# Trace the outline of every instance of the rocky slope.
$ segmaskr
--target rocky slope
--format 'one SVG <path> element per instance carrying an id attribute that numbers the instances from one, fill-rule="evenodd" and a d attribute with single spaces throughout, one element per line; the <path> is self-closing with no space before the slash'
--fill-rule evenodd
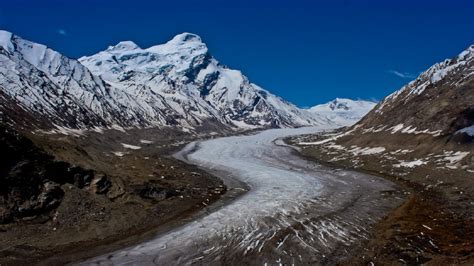
<path id="1" fill-rule="evenodd" d="M 0 158 L 2 164 L 0 168 L 0 225 L 46 216 L 60 205 L 65 195 L 65 186 L 71 186 L 89 191 L 93 194 L 107 194 L 112 188 L 112 180 L 104 174 L 62 161 L 57 160 L 37 145 L 14 130 L 4 127 L 0 124 Z"/>
<path id="2" fill-rule="evenodd" d="M 470 173 L 474 172 L 474 138 L 471 130 L 474 124 L 474 46 L 471 46 L 454 58 L 435 64 L 410 83 L 388 96 L 381 102 L 359 122 L 349 129 L 323 141 L 312 142 L 308 141 L 302 143 L 309 146 L 316 145 L 324 145 L 328 149 L 342 151 L 353 156 L 368 155 L 377 155 L 388 166 L 397 168 L 404 172 L 409 172 L 418 167 L 430 165 L 440 169 L 457 169 Z M 331 160 L 336 161 L 343 158 L 335 157 Z"/>
<path id="3" fill-rule="evenodd" d="M 342 98 L 337 98 L 327 103 L 318 105 L 309 108 L 308 110 L 313 113 L 325 116 L 329 120 L 338 124 L 338 125 L 345 126 L 353 125 L 366 115 L 369 111 L 373 109 L 376 103 L 371 101 L 358 100 L 354 100 Z"/>
<path id="4" fill-rule="evenodd" d="M 61 134 L 30 134 L 29 140 L 15 131 L 0 125 L 0 235 L 0 265 L 63 265 L 69 262 L 96 255 L 133 244 L 175 226 L 198 211 L 219 198 L 227 190 L 221 180 L 199 169 L 168 157 L 174 151 L 193 137 L 177 129 L 132 129 L 127 131 L 107 130 L 102 133 L 91 131 L 84 135 L 68 136 Z"/>
<path id="5" fill-rule="evenodd" d="M 68 58 L 43 45 L 25 40 L 7 31 L 0 31 L 0 110 L 3 117 L 11 122 L 27 125 L 34 124 L 36 128 L 47 129 L 59 127 L 78 129 L 86 128 L 123 127 L 151 127 L 174 126 L 187 131 L 212 125 L 216 128 L 245 129 L 276 127 L 294 127 L 329 123 L 325 118 L 298 108 L 252 83 L 239 71 L 230 69 L 220 64 L 210 54 L 206 46 L 197 35 L 186 33 L 178 35 L 165 44 L 142 49 L 130 41 L 122 42 L 98 54 L 76 60 Z"/>
<path id="6" fill-rule="evenodd" d="M 471 127 L 474 123 L 474 46 L 471 46 L 456 57 L 436 64 L 431 67 L 414 80 L 397 91 L 388 96 L 358 124 L 358 129 L 364 132 L 387 131 L 392 133 L 413 134 L 429 134 L 443 136 L 452 136 L 463 133 L 465 129 Z"/>

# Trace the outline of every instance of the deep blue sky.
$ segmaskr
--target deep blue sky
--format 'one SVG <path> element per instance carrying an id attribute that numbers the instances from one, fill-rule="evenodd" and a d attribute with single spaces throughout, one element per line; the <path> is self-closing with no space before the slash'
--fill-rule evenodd
<path id="1" fill-rule="evenodd" d="M 143 48 L 166 41 L 180 32 L 192 32 L 200 35 L 207 44 L 211 52 L 221 63 L 243 71 L 251 81 L 300 106 L 308 106 L 324 102 L 336 97 L 344 97 L 368 99 L 380 99 L 397 89 L 434 63 L 456 55 L 474 42 L 474 0 L 419 1 L 399 0 L 387 1 L 339 0 L 322 2 L 297 0 L 285 1 L 274 0 L 262 1 L 233 1 L 213 0 L 164 1 L 118 0 L 111 1 L 73 0 L 42 1 L 34 0 L 2 1 L 0 8 L 0 28 L 8 30 L 27 39 L 47 45 L 70 57 L 77 58 L 83 55 L 90 55 L 122 40 L 132 40 Z"/>

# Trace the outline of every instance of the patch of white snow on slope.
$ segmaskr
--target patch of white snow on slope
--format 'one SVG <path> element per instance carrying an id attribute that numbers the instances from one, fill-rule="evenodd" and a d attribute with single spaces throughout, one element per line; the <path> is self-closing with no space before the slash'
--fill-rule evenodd
<path id="1" fill-rule="evenodd" d="M 408 161 L 402 161 L 398 164 L 394 164 L 393 166 L 399 168 L 399 167 L 412 168 L 418 166 L 420 166 L 426 164 L 426 162 L 420 159 L 416 159 L 418 160 Z"/>
<path id="2" fill-rule="evenodd" d="M 119 157 L 123 157 L 125 154 L 126 153 L 122 152 L 116 151 L 118 152 L 112 152 L 113 154 Z"/>
<path id="3" fill-rule="evenodd" d="M 456 151 L 458 152 L 450 151 L 443 151 L 445 152 L 441 155 L 435 156 L 436 157 L 441 158 L 436 161 L 439 162 L 446 162 L 446 167 L 452 169 L 457 169 L 459 165 L 459 162 L 465 157 L 470 154 L 470 152 L 466 152 Z"/>
<path id="4" fill-rule="evenodd" d="M 404 125 L 403 124 L 399 124 L 391 128 L 392 129 L 391 132 L 393 134 L 403 129 L 404 127 Z"/>
<path id="5" fill-rule="evenodd" d="M 125 148 L 135 150 L 142 149 L 140 148 L 142 147 L 133 145 L 122 143 L 120 144 Z"/>
<path id="6" fill-rule="evenodd" d="M 355 155 L 369 155 L 378 154 L 383 152 L 387 149 L 384 147 L 371 147 L 373 148 L 366 147 L 364 148 L 356 147 L 349 151 Z"/>

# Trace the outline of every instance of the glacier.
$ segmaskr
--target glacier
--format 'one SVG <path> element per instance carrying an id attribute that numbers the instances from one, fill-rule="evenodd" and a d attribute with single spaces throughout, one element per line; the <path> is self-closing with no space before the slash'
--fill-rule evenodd
<path id="1" fill-rule="evenodd" d="M 351 245 L 367 237 L 369 227 L 387 211 L 397 203 L 397 199 L 383 197 L 381 192 L 395 190 L 395 185 L 383 179 L 361 173 L 325 167 L 302 159 L 293 153 L 292 148 L 281 144 L 281 138 L 293 135 L 315 133 L 332 127 L 306 127 L 297 129 L 271 129 L 252 135 L 227 137 L 190 143 L 175 156 L 189 163 L 195 164 L 223 178 L 226 182 L 230 193 L 236 190 L 243 190 L 247 192 L 218 209 L 210 209 L 200 218 L 142 243 L 85 261 L 83 264 L 98 264 L 102 265 L 117 264 L 168 264 L 177 265 L 197 263 L 210 264 L 241 263 L 264 264 L 279 261 L 284 264 L 307 263 L 326 260 L 338 250 L 349 250 Z M 237 180 L 245 185 L 235 186 Z"/>

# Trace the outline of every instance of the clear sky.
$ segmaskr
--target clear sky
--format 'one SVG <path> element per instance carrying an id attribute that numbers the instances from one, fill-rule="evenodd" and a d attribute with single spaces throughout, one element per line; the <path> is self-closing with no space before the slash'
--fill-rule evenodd
<path id="1" fill-rule="evenodd" d="M 2 0 L 0 6 L 0 28 L 10 31 L 26 39 L 45 44 L 73 58 L 92 54 L 123 40 L 132 40 L 143 48 L 165 42 L 177 33 L 190 32 L 200 35 L 214 56 L 222 63 L 232 68 L 241 70 L 251 81 L 276 94 L 300 106 L 309 106 L 338 97 L 369 99 L 380 99 L 397 89 L 434 63 L 454 56 L 474 42 L 474 0 L 399 0 L 387 1 L 341 0 L 327 1 L 279 0 L 257 1 L 192 0 L 168 1 L 116 0 L 112 1 L 86 0 Z"/>

